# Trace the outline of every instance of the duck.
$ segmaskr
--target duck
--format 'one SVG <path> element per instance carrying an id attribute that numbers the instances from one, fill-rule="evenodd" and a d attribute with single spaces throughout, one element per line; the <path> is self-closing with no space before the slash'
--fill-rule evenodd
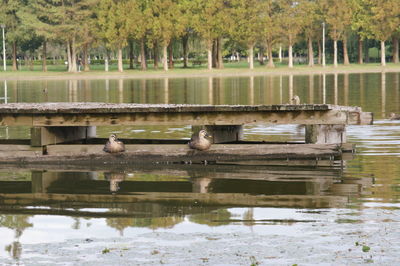
<path id="1" fill-rule="evenodd" d="M 113 153 L 125 152 L 125 146 L 123 142 L 118 140 L 116 135 L 115 134 L 111 134 L 108 140 L 103 149 L 104 152 Z"/>
<path id="2" fill-rule="evenodd" d="M 300 97 L 298 95 L 294 95 L 291 99 L 291 104 L 298 105 L 300 104 Z"/>
<path id="3" fill-rule="evenodd" d="M 400 114 L 396 114 L 392 112 L 393 113 L 390 113 L 389 119 L 392 120 L 400 120 Z"/>
<path id="4" fill-rule="evenodd" d="M 208 150 L 211 146 L 211 141 L 208 139 L 212 137 L 213 136 L 209 135 L 207 131 L 203 129 L 204 130 L 200 130 L 197 136 L 195 135 L 194 134 L 188 144 L 191 149 L 193 149 L 203 151 Z"/>

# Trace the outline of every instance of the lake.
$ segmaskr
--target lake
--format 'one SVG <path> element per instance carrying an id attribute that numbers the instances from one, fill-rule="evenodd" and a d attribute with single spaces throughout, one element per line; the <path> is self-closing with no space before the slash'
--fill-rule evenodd
<path id="1" fill-rule="evenodd" d="M 391 112 L 400 113 L 400 73 L 369 73 L 365 74 L 324 74 L 289 76 L 273 76 L 145 79 L 0 81 L 0 102 L 80 102 L 206 104 L 286 104 L 293 95 L 298 95 L 303 103 L 326 103 L 342 105 L 359 106 L 365 111 L 374 113 L 374 126 L 349 126 L 347 133 L 348 142 L 357 144 L 357 153 L 344 161 L 322 165 L 289 162 L 281 165 L 147 165 L 122 168 L 118 171 L 110 171 L 105 168 L 62 169 L 59 165 L 32 169 L 21 167 L 0 166 L 0 189 L 2 194 L 0 212 L 0 264 L 46 265 L 63 264 L 79 265 L 118 264 L 226 265 L 359 264 L 394 265 L 398 260 L 400 244 L 400 120 L 392 121 L 386 119 Z M 190 139 L 191 126 L 180 127 L 158 126 L 97 127 L 98 137 L 107 137 L 111 133 L 117 133 L 120 138 L 149 138 Z M 294 125 L 246 126 L 244 130 L 244 140 L 289 141 L 304 141 L 304 128 Z M 0 139 L 29 139 L 29 127 L 0 127 Z M 17 201 L 12 195 L 21 195 Z"/>

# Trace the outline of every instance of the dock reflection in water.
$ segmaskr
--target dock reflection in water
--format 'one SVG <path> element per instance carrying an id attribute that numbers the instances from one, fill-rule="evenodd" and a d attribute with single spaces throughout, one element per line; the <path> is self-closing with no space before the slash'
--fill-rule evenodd
<path id="1" fill-rule="evenodd" d="M 345 207 L 351 198 L 359 198 L 365 189 L 372 184 L 372 178 L 347 178 L 340 167 L 293 167 L 263 166 L 187 165 L 178 165 L 165 168 L 156 168 L 128 169 L 124 172 L 96 172 L 70 171 L 66 172 L 37 170 L 20 173 L 24 180 L 1 179 L 0 184 L 1 213 L 6 213 L 31 215 L 40 214 L 49 214 L 94 217 L 153 217 L 182 216 L 225 207 L 275 207 L 320 208 Z M 83 210 L 90 207 L 91 211 Z M 95 210 L 102 209 L 100 213 Z"/>
<path id="2" fill-rule="evenodd" d="M 187 219 L 192 223 L 211 226 L 217 226 L 241 223 L 245 226 L 251 226 L 257 224 L 307 222 L 269 217 L 258 220 L 253 217 L 253 207 L 276 207 L 316 209 L 321 208 L 343 208 L 354 199 L 359 198 L 372 183 L 372 177 L 356 178 L 346 177 L 340 167 L 303 167 L 212 165 L 167 165 L 163 166 L 147 166 L 129 169 L 120 172 L 72 170 L 67 171 L 38 169 L 22 171 L 18 168 L 3 170 L 0 179 L 0 228 L 7 228 L 14 231 L 14 242 L 0 243 L 13 259 L 18 261 L 22 252 L 20 239 L 26 229 L 36 226 L 33 221 L 39 219 L 33 217 L 47 217 L 45 221 L 50 221 L 52 217 L 73 217 L 72 228 L 85 231 L 81 223 L 90 224 L 93 219 L 105 219 L 106 226 L 118 231 L 121 236 L 127 228 L 147 228 L 153 230 L 159 228 L 171 228 L 181 223 Z M 241 218 L 230 212 L 238 208 L 247 209 Z"/>

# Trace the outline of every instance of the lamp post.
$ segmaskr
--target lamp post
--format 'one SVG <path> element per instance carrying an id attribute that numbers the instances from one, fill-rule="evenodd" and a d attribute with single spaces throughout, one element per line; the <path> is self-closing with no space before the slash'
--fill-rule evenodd
<path id="1" fill-rule="evenodd" d="M 323 43 L 322 50 L 322 65 L 324 68 L 326 64 L 325 57 L 325 24 L 323 21 L 322 26 L 323 27 L 322 36 Z"/>
<path id="2" fill-rule="evenodd" d="M 6 70 L 6 57 L 5 42 L 5 24 L 2 24 L 0 25 L 2 29 L 3 45 L 3 68 L 5 72 Z"/>

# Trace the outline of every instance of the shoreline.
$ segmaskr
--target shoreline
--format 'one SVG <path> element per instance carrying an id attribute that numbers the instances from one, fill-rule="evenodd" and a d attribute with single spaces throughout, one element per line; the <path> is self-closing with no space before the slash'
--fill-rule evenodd
<path id="1" fill-rule="evenodd" d="M 46 72 L 32 71 L 0 72 L 0 80 L 4 81 L 21 80 L 88 80 L 111 79 L 146 79 L 169 78 L 190 78 L 213 77 L 229 77 L 240 76 L 244 77 L 259 76 L 299 75 L 339 74 L 370 73 L 387 73 L 400 72 L 400 65 L 388 65 L 384 67 L 377 65 L 351 65 L 349 66 L 342 66 L 335 68 L 333 66 L 321 67 L 310 67 L 306 66 L 290 68 L 286 67 L 280 67 L 272 68 L 260 67 L 252 70 L 240 68 L 240 69 L 235 68 L 217 69 L 210 70 L 204 69 L 174 69 L 167 72 L 160 70 L 149 70 L 145 71 L 137 70 L 126 70 L 122 73 L 115 71 L 110 72 L 98 71 L 72 73 L 66 72 Z"/>

